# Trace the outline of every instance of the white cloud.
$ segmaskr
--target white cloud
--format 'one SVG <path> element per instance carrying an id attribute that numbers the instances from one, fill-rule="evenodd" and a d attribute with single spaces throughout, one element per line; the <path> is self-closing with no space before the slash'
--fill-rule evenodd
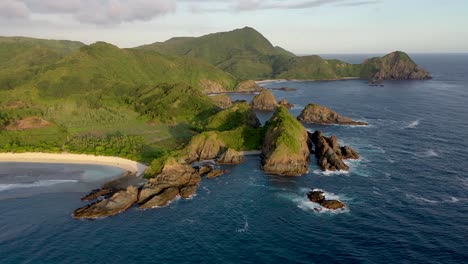
<path id="1" fill-rule="evenodd" d="M 16 0 L 4 0 L 0 1 L 0 17 L 10 19 L 27 18 L 29 15 L 29 10 L 26 5 L 22 1 Z"/>

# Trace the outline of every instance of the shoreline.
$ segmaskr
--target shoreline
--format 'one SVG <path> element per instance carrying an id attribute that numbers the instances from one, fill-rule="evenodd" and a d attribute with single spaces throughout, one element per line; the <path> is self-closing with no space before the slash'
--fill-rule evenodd
<path id="1" fill-rule="evenodd" d="M 344 78 L 330 79 L 269 79 L 256 81 L 255 80 L 256 84 L 260 84 L 276 82 L 309 82 L 328 81 L 336 81 L 355 80 L 361 80 L 361 78 L 359 77 L 342 77 Z"/>
<path id="2" fill-rule="evenodd" d="M 108 156 L 98 156 L 86 154 L 53 153 L 31 152 L 25 153 L 0 153 L 0 162 L 36 163 L 46 163 L 69 164 L 80 164 L 101 165 L 115 167 L 134 173 L 137 177 L 141 177 L 144 173 L 148 166 L 138 162 L 118 157 Z"/>

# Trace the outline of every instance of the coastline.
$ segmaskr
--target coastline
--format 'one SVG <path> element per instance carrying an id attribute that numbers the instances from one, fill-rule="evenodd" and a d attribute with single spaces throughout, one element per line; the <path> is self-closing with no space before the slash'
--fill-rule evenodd
<path id="1" fill-rule="evenodd" d="M 138 162 L 122 158 L 109 156 L 99 156 L 84 154 L 55 153 L 28 152 L 26 153 L 0 153 L 0 162 L 40 163 L 48 163 L 71 164 L 81 164 L 102 165 L 121 168 L 126 171 L 133 173 L 138 177 L 142 176 L 147 168 L 147 166 Z"/>
<path id="2" fill-rule="evenodd" d="M 254 81 L 258 84 L 261 84 L 275 82 L 307 82 L 326 81 L 336 81 L 355 80 L 359 80 L 362 78 L 358 77 L 341 77 L 343 78 L 331 79 L 269 79 L 257 81 Z"/>

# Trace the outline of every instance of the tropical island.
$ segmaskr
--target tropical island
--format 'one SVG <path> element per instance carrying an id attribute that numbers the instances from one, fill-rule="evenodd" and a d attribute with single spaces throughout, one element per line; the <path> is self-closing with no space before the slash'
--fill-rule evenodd
<path id="1" fill-rule="evenodd" d="M 74 211 L 75 218 L 97 218 L 122 212 L 136 203 L 143 209 L 163 206 L 178 196 L 187 198 L 194 194 L 203 174 L 210 178 L 222 176 L 223 171 L 203 162 L 210 159 L 219 164 L 239 164 L 249 151 L 259 151 L 262 159 L 261 166 L 266 173 L 289 176 L 301 175 L 307 173 L 311 153 L 315 155 L 322 170 L 349 170 L 343 160 L 359 158 L 358 154 L 351 148 L 338 145 L 336 137 L 326 137 L 321 132 L 309 133 L 301 122 L 349 125 L 366 125 L 340 115 L 328 108 L 311 103 L 297 119 L 286 109 L 291 105 L 284 100 L 279 101 L 268 91 L 259 87 L 257 81 L 276 79 L 301 80 L 330 80 L 359 79 L 372 81 L 393 80 L 423 80 L 432 78 L 425 70 L 416 65 L 406 53 L 397 51 L 380 58 L 370 58 L 359 64 L 351 64 L 337 60 L 325 60 L 318 56 L 297 56 L 279 47 L 274 46 L 256 30 L 249 27 L 228 32 L 216 33 L 196 38 L 174 38 L 162 43 L 155 43 L 130 49 L 121 49 L 111 44 L 100 42 L 88 45 L 79 42 L 35 39 L 19 37 L 0 37 L 0 153 L 23 153 L 27 152 L 84 154 L 121 157 L 148 165 L 143 181 L 122 181 L 104 186 L 86 199 L 94 202 Z M 251 104 L 244 102 L 233 102 L 224 94 L 232 92 L 254 92 L 258 94 Z M 253 109 L 275 112 L 270 120 L 262 127 Z M 314 195 L 314 200 L 325 202 L 321 194 Z"/>

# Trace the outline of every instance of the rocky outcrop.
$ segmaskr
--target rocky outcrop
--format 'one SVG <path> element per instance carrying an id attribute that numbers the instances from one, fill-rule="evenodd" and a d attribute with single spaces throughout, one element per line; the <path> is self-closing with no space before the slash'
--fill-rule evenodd
<path id="1" fill-rule="evenodd" d="M 424 80 L 432 78 L 427 71 L 420 67 L 405 53 L 400 51 L 396 51 L 386 55 L 386 56 L 379 58 L 372 58 L 367 60 L 362 64 L 361 77 L 369 79 L 375 82 L 386 80 Z"/>
<path id="2" fill-rule="evenodd" d="M 295 176 L 305 174 L 308 169 L 310 151 L 308 144 L 308 134 L 304 127 L 292 116 L 286 108 L 280 106 L 276 111 L 272 118 L 267 122 L 266 126 L 267 130 L 262 147 L 262 167 L 265 172 L 269 174 L 291 176 Z"/>
<path id="3" fill-rule="evenodd" d="M 213 101 L 215 105 L 219 107 L 219 108 L 226 109 L 232 106 L 232 101 L 230 97 L 228 95 L 224 94 L 216 94 L 218 95 L 213 95 L 208 97 Z"/>
<path id="4" fill-rule="evenodd" d="M 349 147 L 346 146 L 340 147 L 336 136 L 329 137 L 325 137 L 321 131 L 316 131 L 312 134 L 310 134 L 310 138 L 315 148 L 314 152 L 318 162 L 320 168 L 325 171 L 336 171 L 341 170 L 345 171 L 349 170 L 349 166 L 342 161 L 345 159 L 358 159 L 359 157 L 358 153 Z"/>
<path id="5" fill-rule="evenodd" d="M 220 157 L 217 161 L 218 163 L 223 164 L 239 164 L 243 162 L 244 158 L 244 157 L 243 153 L 237 151 L 230 148 L 228 148 Z"/>
<path id="6" fill-rule="evenodd" d="M 260 91 L 262 89 L 255 81 L 251 80 L 247 80 L 240 83 L 239 83 L 235 89 L 236 92 L 245 93 L 251 93 Z"/>
<path id="7" fill-rule="evenodd" d="M 335 210 L 344 208 L 346 205 L 340 201 L 338 200 L 327 200 L 323 191 L 317 190 L 313 190 L 307 193 L 307 195 L 308 199 L 312 202 L 320 204 L 321 206 L 331 210 Z"/>
<path id="8" fill-rule="evenodd" d="M 211 179 L 216 178 L 223 175 L 224 173 L 225 175 L 225 171 L 220 169 L 217 169 L 212 171 L 207 174 L 206 178 Z"/>
<path id="9" fill-rule="evenodd" d="M 138 199 L 138 187 L 130 186 L 125 190 L 117 192 L 110 197 L 85 206 L 74 211 L 73 216 L 74 218 L 83 219 L 95 219 L 115 215 L 124 211 L 131 207 Z"/>
<path id="10" fill-rule="evenodd" d="M 152 208 L 159 207 L 166 205 L 171 201 L 175 199 L 179 194 L 179 189 L 175 187 L 171 187 L 165 189 L 158 194 L 149 199 L 149 200 L 140 206 L 140 209 L 148 209 Z"/>
<path id="11" fill-rule="evenodd" d="M 222 152 L 225 148 L 225 144 L 219 137 L 215 131 L 208 131 L 193 137 L 189 144 L 185 149 L 186 153 L 185 158 L 184 157 L 186 163 L 190 164 L 196 161 L 211 160 L 216 159 Z"/>
<path id="12" fill-rule="evenodd" d="M 308 104 L 303 110 L 297 119 L 302 122 L 309 123 L 321 124 L 326 125 L 332 124 L 347 125 L 367 125 L 367 123 L 363 122 L 354 121 L 350 118 L 340 115 L 336 112 L 326 107 L 316 104 Z"/>
<path id="13" fill-rule="evenodd" d="M 225 91 L 224 87 L 220 84 L 214 81 L 207 79 L 201 79 L 200 81 L 200 85 L 202 88 L 204 93 L 208 94 L 215 93 L 221 93 L 225 92 Z"/>
<path id="14" fill-rule="evenodd" d="M 145 209 L 164 205 L 181 193 L 186 197 L 190 196 L 195 192 L 197 184 L 201 181 L 201 178 L 197 171 L 191 166 L 187 164 L 181 164 L 174 158 L 168 158 L 161 173 L 154 178 L 150 179 L 148 183 L 142 188 L 138 201 L 140 208 Z"/>
<path id="15" fill-rule="evenodd" d="M 279 106 L 278 102 L 275 98 L 273 94 L 269 90 L 263 89 L 260 93 L 253 98 L 251 104 L 252 108 L 256 110 L 269 111 L 275 111 Z"/>
<path id="16" fill-rule="evenodd" d="M 283 99 L 279 102 L 278 103 L 278 104 L 287 108 L 290 109 L 294 107 L 294 105 L 290 103 L 285 99 Z"/>

